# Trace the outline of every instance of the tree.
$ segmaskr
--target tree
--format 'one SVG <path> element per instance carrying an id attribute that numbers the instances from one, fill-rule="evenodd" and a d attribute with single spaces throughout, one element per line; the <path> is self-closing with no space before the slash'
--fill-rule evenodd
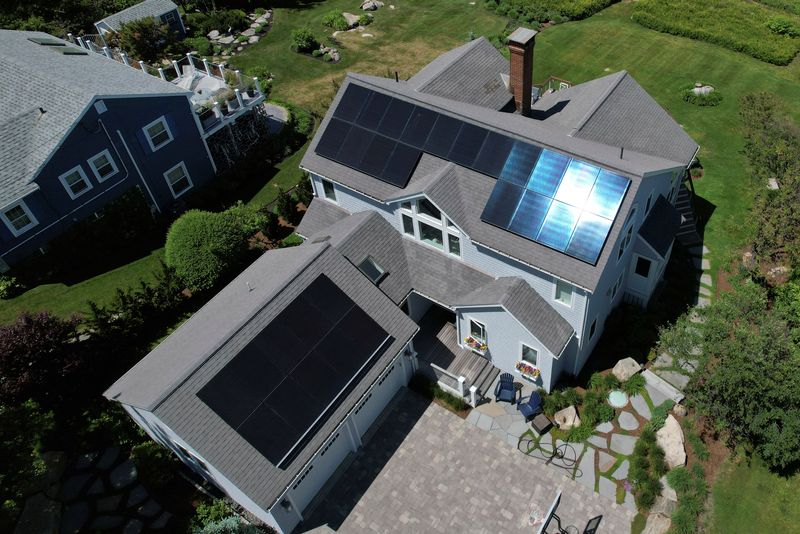
<path id="1" fill-rule="evenodd" d="M 155 62 L 162 59 L 168 49 L 175 45 L 177 40 L 175 34 L 167 24 L 158 22 L 152 18 L 148 17 L 143 19 L 137 20 L 122 24 L 120 30 L 111 36 L 111 44 L 125 51 L 133 58 L 147 62 Z"/>
<path id="2" fill-rule="evenodd" d="M 48 312 L 32 313 L 24 312 L 10 325 L 0 326 L 0 404 L 12 404 L 28 398 L 43 399 L 51 396 L 62 389 L 66 380 L 79 368 L 82 358 L 76 341 L 78 321 L 75 317 L 66 320 L 58 318 Z"/>

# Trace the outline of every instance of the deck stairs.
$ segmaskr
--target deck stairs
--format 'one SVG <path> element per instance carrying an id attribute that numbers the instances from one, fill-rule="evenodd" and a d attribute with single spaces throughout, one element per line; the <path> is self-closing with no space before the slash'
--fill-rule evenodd
<path id="1" fill-rule="evenodd" d="M 681 215 L 681 225 L 676 236 L 679 241 L 686 247 L 702 243 L 702 239 L 697 231 L 696 226 L 697 222 L 692 205 L 692 195 L 683 183 L 679 190 L 675 205 Z"/>

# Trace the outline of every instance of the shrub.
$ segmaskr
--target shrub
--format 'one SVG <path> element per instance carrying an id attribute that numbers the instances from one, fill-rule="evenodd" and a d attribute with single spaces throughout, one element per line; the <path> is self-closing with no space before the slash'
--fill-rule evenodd
<path id="1" fill-rule="evenodd" d="M 212 502 L 204 501 L 198 504 L 192 517 L 190 527 L 193 532 L 200 530 L 211 524 L 234 515 L 234 511 L 224 499 L 214 499 Z"/>
<path id="2" fill-rule="evenodd" d="M 603 403 L 598 406 L 597 411 L 597 422 L 608 422 L 614 419 L 615 415 L 615 411 L 609 404 Z"/>
<path id="3" fill-rule="evenodd" d="M 629 396 L 634 396 L 642 393 L 645 389 L 646 380 L 642 374 L 637 373 L 624 382 L 621 386 L 622 390 Z"/>
<path id="4" fill-rule="evenodd" d="M 118 47 L 125 51 L 133 58 L 150 63 L 158 61 L 168 54 L 168 50 L 176 44 L 176 35 L 167 24 L 158 22 L 152 18 L 148 17 L 122 24 L 120 30 L 110 35 L 111 46 Z"/>
<path id="5" fill-rule="evenodd" d="M 248 41 L 249 39 L 249 37 L 244 35 L 240 35 L 236 38 L 236 42 L 240 43 L 244 43 Z"/>
<path id="6" fill-rule="evenodd" d="M 185 281 L 188 287 L 193 291 L 209 290 L 215 286 L 226 276 L 242 263 L 247 254 L 248 248 L 247 239 L 249 235 L 247 229 L 240 218 L 227 212 L 219 213 L 190 210 L 184 214 L 173 223 L 168 231 L 165 248 L 165 258 L 168 266 L 174 268 L 178 276 Z"/>
<path id="7" fill-rule="evenodd" d="M 308 207 L 313 199 L 313 189 L 309 175 L 306 173 L 304 173 L 304 177 L 297 186 L 296 191 L 298 201 Z"/>
<path id="8" fill-rule="evenodd" d="M 276 202 L 277 213 L 286 221 L 290 224 L 293 224 L 298 214 L 296 206 L 296 202 L 291 193 L 280 189 Z"/>
<path id="9" fill-rule="evenodd" d="M 314 49 L 311 53 L 312 57 L 321 57 L 323 54 L 322 50 L 318 49 Z"/>
<path id="10" fill-rule="evenodd" d="M 325 53 L 322 57 L 325 62 L 331 62 L 333 59 L 330 53 Z"/>
<path id="11" fill-rule="evenodd" d="M 652 478 L 649 478 L 637 484 L 637 490 L 635 496 L 637 504 L 640 508 L 649 509 L 654 503 L 656 499 L 660 494 L 663 488 L 662 484 L 658 479 Z"/>
<path id="12" fill-rule="evenodd" d="M 177 466 L 178 461 L 170 451 L 154 441 L 148 441 L 144 443 L 136 445 L 131 449 L 131 457 L 136 466 L 139 478 L 150 491 L 156 491 L 164 487 L 172 480 L 174 471 Z"/>
<path id="13" fill-rule="evenodd" d="M 185 48 L 186 52 L 195 51 L 202 56 L 211 56 L 214 50 L 211 42 L 206 37 L 200 36 L 198 37 L 187 37 L 182 42 Z"/>
<path id="14" fill-rule="evenodd" d="M 611 372 L 603 376 L 603 384 L 602 389 L 607 392 L 608 391 L 618 389 L 620 386 L 620 382 Z"/>
<path id="15" fill-rule="evenodd" d="M 313 34 L 312 30 L 308 26 L 300 28 L 291 31 L 291 39 L 294 50 L 300 53 L 309 53 L 314 49 L 319 47 L 319 43 Z"/>
<path id="16" fill-rule="evenodd" d="M 343 15 L 341 11 L 333 10 L 324 15 L 322 21 L 324 25 L 333 29 L 337 31 L 345 31 L 349 29 L 349 25 Z"/>
<path id="17" fill-rule="evenodd" d="M 258 526 L 246 523 L 236 516 L 231 516 L 209 523 L 203 528 L 199 530 L 195 530 L 193 534 L 272 534 L 276 531 L 268 526 Z"/>
<path id="18" fill-rule="evenodd" d="M 267 10 L 264 8 L 258 7 L 260 8 L 256 8 L 254 11 L 255 14 L 260 16 L 266 14 Z"/>
<path id="19" fill-rule="evenodd" d="M 14 276 L 7 274 L 0 274 L 0 299 L 9 299 L 18 295 L 21 291 L 22 287 Z"/>
<path id="20" fill-rule="evenodd" d="M 593 372 L 590 377 L 588 384 L 591 389 L 599 390 L 603 388 L 604 384 L 604 377 L 598 372 Z"/>
<path id="21" fill-rule="evenodd" d="M 711 107 L 719 105 L 723 99 L 722 93 L 716 89 L 710 93 L 702 94 L 695 93 L 695 84 L 691 84 L 681 89 L 681 97 L 685 102 L 702 107 Z M 704 83 L 701 85 L 710 85 Z"/>
<path id="22" fill-rule="evenodd" d="M 211 31 L 216 30 L 222 33 L 226 33 L 230 27 L 232 32 L 243 30 L 250 26 L 250 20 L 245 12 L 240 10 L 235 9 L 233 10 L 218 10 L 205 13 L 188 13 L 185 18 L 186 23 L 191 29 L 192 36 L 201 36 L 205 37 Z"/>
<path id="23" fill-rule="evenodd" d="M 684 467 L 676 467 L 667 474 L 667 480 L 670 486 L 679 494 L 684 494 L 689 492 L 693 486 L 692 485 L 692 474 Z"/>
<path id="24" fill-rule="evenodd" d="M 653 409 L 651 419 L 645 426 L 655 432 L 662 428 L 665 423 L 670 410 L 671 410 L 675 403 L 670 400 L 666 400 L 665 402 Z"/>
<path id="25" fill-rule="evenodd" d="M 361 26 L 367 26 L 373 22 L 374 18 L 372 14 L 366 13 L 368 14 L 363 14 L 359 16 L 358 20 L 358 24 Z"/>
<path id="26" fill-rule="evenodd" d="M 790 37 L 800 37 L 800 30 L 796 24 L 792 20 L 782 16 L 772 17 L 768 22 L 767 27 L 774 33 Z"/>

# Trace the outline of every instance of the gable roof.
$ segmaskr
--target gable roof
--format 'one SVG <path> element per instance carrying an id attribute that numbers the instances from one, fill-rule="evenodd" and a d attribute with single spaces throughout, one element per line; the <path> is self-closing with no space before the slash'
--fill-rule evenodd
<path id="1" fill-rule="evenodd" d="M 295 230 L 295 232 L 302 237 L 306 238 L 322 231 L 348 216 L 350 214 L 345 210 L 328 201 L 319 201 L 317 202 L 312 202 L 308 207 L 305 215 Z"/>
<path id="2" fill-rule="evenodd" d="M 31 32 L 0 30 L 0 104 L 0 207 L 36 190 L 38 186 L 31 180 L 96 97 L 131 95 L 181 95 L 190 93 L 158 78 L 95 53 L 87 52 L 79 47 L 41 32 Z M 56 40 L 65 46 L 47 46 L 34 43 L 30 38 Z M 62 49 L 84 51 L 85 55 L 63 55 Z"/>
<path id="3" fill-rule="evenodd" d="M 327 439 L 337 428 L 387 366 L 402 351 L 419 327 L 410 319 L 334 248 L 324 243 L 268 251 L 263 255 L 104 393 L 107 398 L 142 408 L 153 413 L 252 500 L 264 509 L 269 509 Z M 388 333 L 393 338 L 388 348 L 363 371 L 363 376 L 334 406 L 328 417 L 284 469 L 274 465 L 197 397 L 197 393 L 257 335 L 320 275 L 324 274 Z"/>
<path id="4" fill-rule="evenodd" d="M 134 21 L 150 17 L 157 18 L 166 13 L 178 9 L 177 5 L 170 0 L 144 0 L 144 1 L 108 16 L 95 23 L 96 24 L 104 23 L 110 28 L 115 31 L 119 31 L 122 25 Z"/>
<path id="5" fill-rule="evenodd" d="M 508 75 L 509 63 L 496 48 L 484 37 L 479 37 L 464 45 L 442 54 L 408 80 L 408 84 L 417 91 L 471 104 L 498 110 L 502 109 L 513 100 L 513 96 L 503 80 L 502 75 Z"/>
<path id="6" fill-rule="evenodd" d="M 681 225 L 681 213 L 662 195 L 659 196 L 647 217 L 643 222 L 638 233 L 663 259 L 668 251 Z"/>

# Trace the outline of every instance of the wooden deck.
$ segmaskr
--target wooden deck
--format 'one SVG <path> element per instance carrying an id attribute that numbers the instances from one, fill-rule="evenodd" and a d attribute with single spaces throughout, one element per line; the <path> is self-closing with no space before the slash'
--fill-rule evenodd
<path id="1" fill-rule="evenodd" d="M 465 376 L 467 385 L 476 385 L 481 393 L 485 394 L 499 372 L 489 360 L 472 351 L 459 346 L 453 314 L 434 305 L 419 322 L 420 331 L 414 340 L 414 345 L 423 368 L 427 375 L 432 373 L 432 369 L 424 364 L 433 364 L 456 376 Z"/>

